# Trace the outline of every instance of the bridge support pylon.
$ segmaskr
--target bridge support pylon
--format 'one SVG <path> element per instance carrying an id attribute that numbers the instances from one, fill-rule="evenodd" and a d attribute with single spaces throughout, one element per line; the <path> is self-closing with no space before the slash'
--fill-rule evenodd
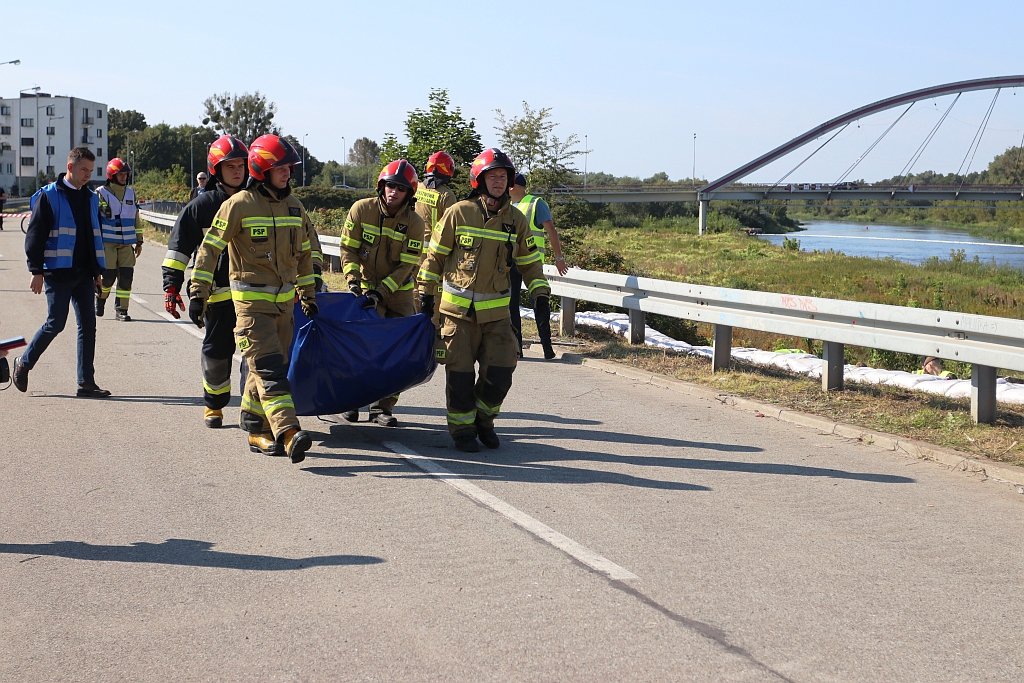
<path id="1" fill-rule="evenodd" d="M 698 235 L 704 235 L 707 231 L 707 221 L 708 217 L 710 200 L 706 199 L 699 199 L 699 212 Z"/>

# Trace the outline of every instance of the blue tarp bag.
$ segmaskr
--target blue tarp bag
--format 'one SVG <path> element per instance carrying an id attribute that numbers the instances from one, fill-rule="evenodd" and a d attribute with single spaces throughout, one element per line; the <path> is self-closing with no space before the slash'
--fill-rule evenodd
<path id="1" fill-rule="evenodd" d="M 401 318 L 382 319 L 374 310 L 361 308 L 367 299 L 347 293 L 317 293 L 318 314 L 310 321 L 295 305 L 295 329 L 288 375 L 297 414 L 305 416 L 334 414 L 356 409 L 429 380 L 435 367 L 434 348 L 436 328 L 424 314 Z"/>

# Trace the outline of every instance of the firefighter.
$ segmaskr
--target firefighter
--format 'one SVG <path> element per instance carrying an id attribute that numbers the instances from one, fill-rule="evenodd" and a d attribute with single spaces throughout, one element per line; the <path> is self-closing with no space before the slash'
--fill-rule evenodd
<path id="1" fill-rule="evenodd" d="M 478 440 L 490 449 L 499 448 L 500 442 L 493 423 L 511 386 L 518 355 L 518 344 L 509 321 L 510 271 L 514 263 L 522 273 L 529 295 L 534 302 L 550 296 L 550 288 L 543 274 L 543 254 L 537 247 L 523 214 L 511 206 L 509 194 L 516 170 L 506 154 L 491 147 L 476 157 L 470 169 L 471 196 L 449 208 L 433 231 L 426 258 L 418 274 L 422 312 L 433 314 L 436 288 L 440 283 L 438 361 L 446 366 L 447 426 L 458 451 L 479 452 Z"/>
<path id="2" fill-rule="evenodd" d="M 212 180 L 205 191 L 199 194 L 183 208 L 170 234 L 167 251 L 162 266 L 165 311 L 178 320 L 184 307 L 180 294 L 183 290 L 185 270 L 222 204 L 244 187 L 247 176 L 248 149 L 242 141 L 229 135 L 222 135 L 210 145 L 207 157 L 209 176 Z M 235 314 L 229 283 L 228 252 L 221 252 L 214 273 L 213 284 L 206 302 L 201 363 L 203 378 L 204 422 L 210 429 L 223 426 L 223 408 L 230 402 L 232 358 L 235 348 L 234 336 Z"/>
<path id="3" fill-rule="evenodd" d="M 418 176 L 412 164 L 403 158 L 391 162 L 380 172 L 377 185 L 377 197 L 358 200 L 350 209 L 341 234 L 341 267 L 349 289 L 355 296 L 366 296 L 365 308 L 374 307 L 381 317 L 392 318 L 409 316 L 415 314 L 414 295 L 416 269 L 421 259 L 424 221 L 413 209 L 418 185 Z M 370 406 L 369 420 L 387 428 L 397 426 L 397 420 L 392 413 L 399 397 L 395 394 L 381 399 Z M 358 422 L 358 409 L 342 413 L 343 420 Z"/>
<path id="4" fill-rule="evenodd" d="M 425 223 L 422 258 L 425 259 L 432 231 L 448 208 L 456 203 L 457 198 L 448 185 L 454 175 L 455 169 L 454 159 L 446 152 L 441 150 L 430 155 L 427 162 L 423 183 L 417 191 L 415 210 Z M 419 297 L 415 299 L 416 309 L 419 310 Z M 439 289 L 435 294 L 441 294 Z"/>
<path id="5" fill-rule="evenodd" d="M 143 232 L 136 222 L 137 208 L 134 188 L 128 185 L 131 174 L 131 166 L 116 156 L 106 165 L 106 182 L 97 191 L 100 204 L 100 220 L 104 245 L 106 265 L 101 284 L 97 291 L 96 316 L 103 317 L 106 302 L 116 281 L 115 300 L 116 319 L 125 322 L 131 321 L 128 310 L 136 260 L 141 253 L 143 241 Z"/>
<path id="6" fill-rule="evenodd" d="M 301 462 L 312 443 L 311 436 L 300 428 L 287 375 L 294 320 L 293 309 L 297 291 L 302 310 L 310 319 L 317 314 L 310 222 L 300 201 L 289 192 L 292 167 L 302 162 L 291 143 L 274 134 L 259 136 L 249 147 L 248 168 L 251 178 L 247 187 L 223 202 L 198 251 L 190 285 L 189 317 L 199 328 L 204 325 L 203 316 L 213 289 L 216 265 L 222 251 L 229 251 L 229 284 L 236 317 L 234 339 L 249 368 L 242 397 L 241 422 L 248 435 L 250 451 L 273 455 L 283 451 L 295 463 Z"/>

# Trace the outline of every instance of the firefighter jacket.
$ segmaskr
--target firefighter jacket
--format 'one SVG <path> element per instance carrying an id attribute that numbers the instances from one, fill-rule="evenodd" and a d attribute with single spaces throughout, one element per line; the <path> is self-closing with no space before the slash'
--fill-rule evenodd
<path id="1" fill-rule="evenodd" d="M 510 285 L 509 274 L 513 262 L 522 274 L 531 298 L 540 295 L 550 295 L 550 287 L 543 274 L 543 254 L 536 246 L 525 217 L 506 200 L 495 214 L 487 211 L 482 197 L 477 197 L 458 202 L 444 214 L 439 225 L 434 228 L 426 257 L 418 275 L 422 292 L 432 292 L 440 285 L 441 299 L 438 309 L 442 314 L 483 323 L 509 318 Z"/>
<path id="2" fill-rule="evenodd" d="M 137 215 L 136 195 L 133 187 L 119 185 L 109 182 L 96 190 L 99 200 L 99 216 L 102 229 L 103 240 L 105 244 L 134 246 L 143 242 L 143 231 L 136 221 Z"/>
<path id="3" fill-rule="evenodd" d="M 436 185 L 431 188 L 421 184 L 416 193 L 416 203 L 415 208 L 416 212 L 423 220 L 425 224 L 425 233 L 423 239 L 423 254 L 426 254 L 431 234 L 434 228 L 447 209 L 458 201 L 447 185 Z"/>
<path id="4" fill-rule="evenodd" d="M 415 284 L 415 272 L 421 258 L 424 227 L 422 219 L 406 204 L 393 216 L 386 216 L 381 198 L 368 198 L 357 201 L 350 209 L 341 236 L 341 266 L 348 285 L 358 284 L 364 290 L 377 290 L 386 298 L 400 291 L 413 291 Z"/>
<path id="5" fill-rule="evenodd" d="M 292 304 L 297 289 L 302 299 L 314 299 L 315 280 L 312 254 L 315 231 L 300 201 L 287 188 L 279 193 L 259 182 L 254 183 L 224 201 L 205 236 L 196 256 L 190 287 L 190 296 L 208 300 L 214 284 L 214 272 L 221 253 L 226 249 L 229 256 L 229 284 L 236 311 L 241 308 L 253 312 L 275 313 Z"/>
<path id="6" fill-rule="evenodd" d="M 215 188 L 199 194 L 187 204 L 179 215 L 172 229 L 168 242 L 168 248 L 162 264 L 163 282 L 164 292 L 173 289 L 178 292 L 183 292 L 185 269 L 202 242 L 206 231 L 211 225 L 219 209 L 229 196 L 221 185 L 217 184 Z M 207 303 L 230 300 L 228 254 L 226 250 L 219 255 L 214 272 L 213 286 Z"/>

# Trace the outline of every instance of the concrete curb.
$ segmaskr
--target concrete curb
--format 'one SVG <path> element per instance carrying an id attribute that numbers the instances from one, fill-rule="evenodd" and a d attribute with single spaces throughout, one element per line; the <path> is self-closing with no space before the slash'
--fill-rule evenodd
<path id="1" fill-rule="evenodd" d="M 936 462 L 953 470 L 980 475 L 984 478 L 1013 486 L 1018 493 L 1024 494 L 1024 468 L 1012 465 L 991 462 L 961 452 L 920 441 L 896 436 L 773 405 L 734 396 L 662 375 L 636 369 L 609 360 L 585 358 L 576 353 L 564 353 L 560 357 L 562 361 L 589 366 L 604 372 L 665 388 L 683 394 L 718 402 L 737 409 L 842 437 L 855 440 L 890 451 L 902 453 L 915 458 Z"/>

